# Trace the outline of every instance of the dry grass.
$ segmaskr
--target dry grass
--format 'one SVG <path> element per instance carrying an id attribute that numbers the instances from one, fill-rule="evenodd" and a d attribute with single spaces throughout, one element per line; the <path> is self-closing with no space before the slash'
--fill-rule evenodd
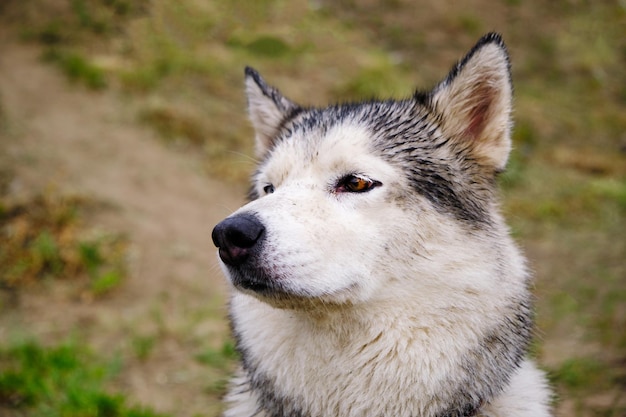
<path id="1" fill-rule="evenodd" d="M 14 293 L 25 287 L 30 287 L 48 279 L 61 279 L 74 282 L 73 297 L 88 299 L 104 296 L 118 287 L 126 275 L 125 267 L 126 241 L 123 237 L 90 230 L 81 220 L 81 213 L 92 204 L 88 200 L 75 196 L 63 196 L 52 190 L 44 194 L 35 196 L 25 201 L 16 201 L 0 194 L 0 233 L 3 243 L 0 253 L 0 289 Z"/>

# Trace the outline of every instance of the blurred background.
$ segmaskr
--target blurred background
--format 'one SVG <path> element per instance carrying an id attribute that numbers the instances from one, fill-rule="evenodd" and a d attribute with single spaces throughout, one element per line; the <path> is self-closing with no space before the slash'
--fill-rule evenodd
<path id="1" fill-rule="evenodd" d="M 0 0 L 0 416 L 16 416 L 218 416 L 221 396 L 237 361 L 226 321 L 226 290 L 209 236 L 212 226 L 243 202 L 247 179 L 254 166 L 252 130 L 246 119 L 243 86 L 243 66 L 252 65 L 291 99 L 309 106 L 375 96 L 404 98 L 417 89 L 429 89 L 488 31 L 500 31 L 510 51 L 515 89 L 514 153 L 501 180 L 504 213 L 535 274 L 537 336 L 532 353 L 549 375 L 556 392 L 556 416 L 626 417 L 626 2 L 615 0 L 515 0 L 427 1 L 389 0 L 290 1 L 282 0 Z"/>

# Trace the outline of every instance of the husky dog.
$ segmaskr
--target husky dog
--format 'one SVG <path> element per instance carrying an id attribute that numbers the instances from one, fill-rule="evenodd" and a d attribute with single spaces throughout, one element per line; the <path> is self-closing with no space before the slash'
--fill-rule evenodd
<path id="1" fill-rule="evenodd" d="M 225 272 L 234 289 L 230 303 L 232 330 L 243 363 L 227 394 L 225 417 L 368 417 L 450 417 L 473 416 L 506 417 L 549 417 L 550 392 L 542 373 L 525 357 L 533 331 L 529 274 L 499 211 L 495 176 L 504 169 L 510 149 L 512 87 L 508 54 L 499 34 L 486 34 L 431 92 L 418 92 L 406 100 L 374 100 L 319 108 L 299 106 L 266 83 L 254 69 L 245 68 L 249 115 L 256 132 L 256 151 L 260 161 L 253 178 L 249 202 L 220 223 L 211 233 Z"/>

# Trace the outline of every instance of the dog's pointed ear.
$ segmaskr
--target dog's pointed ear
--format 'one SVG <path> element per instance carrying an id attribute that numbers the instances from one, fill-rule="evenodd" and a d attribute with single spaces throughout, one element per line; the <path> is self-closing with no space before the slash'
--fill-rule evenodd
<path id="1" fill-rule="evenodd" d="M 256 70 L 247 66 L 245 69 L 245 80 L 248 110 L 249 117 L 255 130 L 256 136 L 256 152 L 257 156 L 262 157 L 271 147 L 280 126 L 286 118 L 293 114 L 300 107 L 283 96 L 279 90 L 267 84 Z"/>
<path id="2" fill-rule="evenodd" d="M 450 136 L 467 142 L 463 144 L 479 162 L 492 167 L 497 171 L 504 170 L 511 147 L 511 137 L 512 88 L 508 53 L 500 35 L 495 33 L 490 33 L 481 38 L 468 54 L 454 67 L 446 79 L 433 90 L 428 98 L 430 104 L 441 117 L 442 128 Z"/>

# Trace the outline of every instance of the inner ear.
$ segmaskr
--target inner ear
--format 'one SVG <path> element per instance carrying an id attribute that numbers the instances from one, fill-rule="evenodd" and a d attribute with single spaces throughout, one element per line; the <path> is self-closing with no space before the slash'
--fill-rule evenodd
<path id="1" fill-rule="evenodd" d="M 468 124 L 465 135 L 474 140 L 479 140 L 482 133 L 486 130 L 486 126 L 490 119 L 490 114 L 494 106 L 494 102 L 499 92 L 493 90 L 487 83 L 478 82 L 472 94 L 475 102 L 471 103 L 468 103 Z"/>
<path id="2" fill-rule="evenodd" d="M 473 157 L 497 170 L 504 169 L 511 146 L 510 140 L 512 101 L 512 87 L 510 79 L 510 68 L 508 54 L 500 36 L 496 34 L 490 34 L 483 37 L 466 56 L 453 69 L 446 79 L 435 88 L 429 98 L 430 103 L 440 116 L 442 121 L 442 129 L 451 137 L 466 143 L 464 147 L 471 152 Z"/>

